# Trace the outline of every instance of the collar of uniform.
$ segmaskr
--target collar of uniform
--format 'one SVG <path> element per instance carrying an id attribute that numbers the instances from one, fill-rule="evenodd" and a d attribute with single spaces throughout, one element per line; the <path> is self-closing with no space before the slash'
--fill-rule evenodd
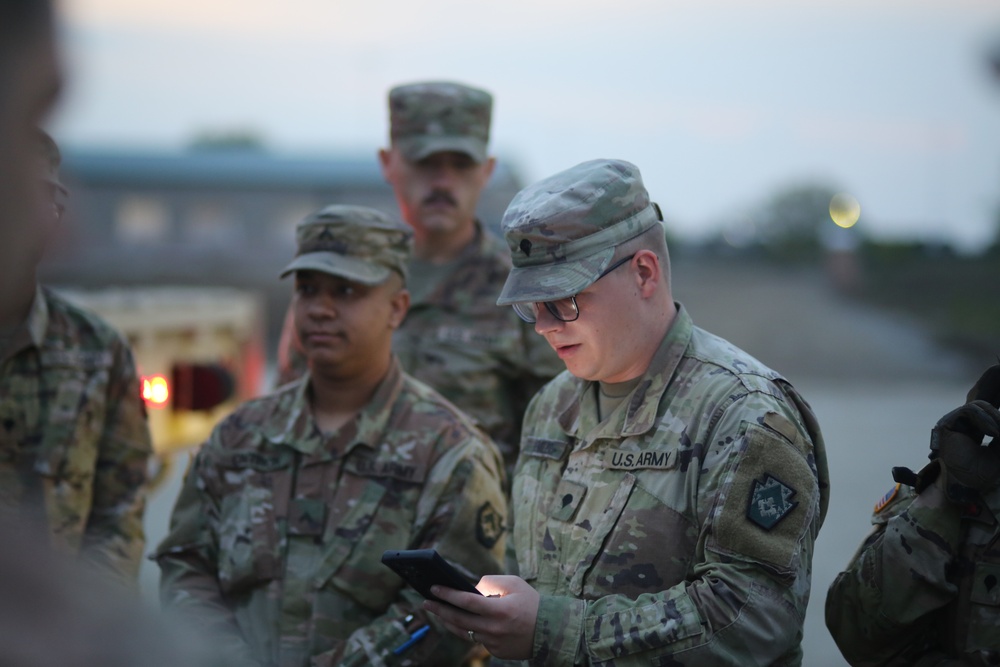
<path id="1" fill-rule="evenodd" d="M 448 298 L 456 291 L 452 283 L 455 279 L 456 270 L 467 263 L 480 261 L 489 239 L 481 223 L 477 218 L 474 222 L 475 231 L 474 237 L 459 253 L 455 258 L 449 260 L 439 268 L 441 272 L 435 284 L 419 285 L 416 276 L 420 274 L 416 267 L 419 260 L 411 258 L 409 265 L 411 298 L 410 311 L 414 311 L 425 305 L 432 304 L 442 308 L 451 309 Z"/>
<path id="2" fill-rule="evenodd" d="M 46 294 L 41 286 L 37 285 L 32 303 L 27 316 L 23 323 L 17 327 L 5 345 L 0 342 L 0 362 L 32 346 L 41 349 L 44 343 L 49 321 L 49 309 Z"/>
<path id="3" fill-rule="evenodd" d="M 654 426 L 660 401 L 671 381 L 683 356 L 689 345 L 693 331 L 693 322 L 682 305 L 677 303 L 677 313 L 640 382 L 623 403 L 599 429 L 592 434 L 579 433 L 581 422 L 580 413 L 583 400 L 594 398 L 591 392 L 595 382 L 579 381 L 576 392 L 570 394 L 560 413 L 559 422 L 566 433 L 579 440 L 590 442 L 597 438 L 608 436 L 618 438 L 644 434 Z"/>
<path id="4" fill-rule="evenodd" d="M 25 325 L 31 340 L 38 347 L 42 346 L 48 326 L 49 320 L 49 316 L 48 299 L 45 291 L 40 285 L 36 287 L 35 297 L 27 318 Z"/>
<path id="5" fill-rule="evenodd" d="M 309 373 L 307 372 L 297 386 L 288 390 L 291 403 L 286 419 L 281 421 L 269 420 L 263 428 L 263 434 L 269 441 L 286 445 L 305 454 L 316 453 L 327 439 L 317 427 L 309 409 Z M 402 384 L 402 372 L 398 359 L 393 354 L 387 374 L 376 389 L 372 398 L 354 418 L 357 425 L 357 435 L 344 451 L 345 455 L 356 447 L 364 445 L 376 450 L 389 417 L 389 406 L 396 400 Z"/>

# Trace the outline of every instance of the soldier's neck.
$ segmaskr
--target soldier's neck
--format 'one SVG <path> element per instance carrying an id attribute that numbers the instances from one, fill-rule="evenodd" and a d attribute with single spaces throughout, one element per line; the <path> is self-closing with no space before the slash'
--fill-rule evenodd
<path id="1" fill-rule="evenodd" d="M 332 433 L 349 421 L 369 403 L 378 387 L 389 371 L 388 361 L 383 364 L 371 364 L 362 375 L 345 377 L 332 373 L 326 373 L 323 369 L 312 367 L 310 374 L 310 407 L 313 417 L 320 429 L 325 433 Z"/>
<path id="2" fill-rule="evenodd" d="M 444 264 L 452 261 L 459 257 L 466 248 L 476 238 L 476 224 L 465 225 L 460 231 L 434 234 L 432 233 L 415 236 L 413 256 L 417 259 L 436 264 Z"/>

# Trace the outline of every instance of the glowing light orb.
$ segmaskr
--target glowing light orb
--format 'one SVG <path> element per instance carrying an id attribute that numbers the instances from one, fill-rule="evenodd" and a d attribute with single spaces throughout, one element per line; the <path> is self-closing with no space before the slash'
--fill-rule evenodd
<path id="1" fill-rule="evenodd" d="M 830 216 L 833 222 L 838 226 L 845 229 L 854 226 L 858 221 L 860 217 L 861 209 L 860 205 L 856 198 L 849 194 L 845 193 L 838 193 L 831 198 L 829 209 Z"/>
<path id="2" fill-rule="evenodd" d="M 169 398 L 169 385 L 165 377 L 161 375 L 155 375 L 142 378 L 142 393 L 143 397 L 148 404 L 154 407 L 163 407 Z"/>

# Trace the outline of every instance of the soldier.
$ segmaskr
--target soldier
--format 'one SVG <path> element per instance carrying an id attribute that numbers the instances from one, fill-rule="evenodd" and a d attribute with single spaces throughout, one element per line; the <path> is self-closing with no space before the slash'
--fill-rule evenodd
<path id="1" fill-rule="evenodd" d="M 405 374 L 391 351 L 391 335 L 405 317 L 410 298 L 404 286 L 413 231 L 372 208 L 334 205 L 310 215 L 297 226 L 298 254 L 281 275 L 295 274 L 294 323 L 309 367 L 306 375 L 269 396 L 249 402 L 223 421 L 197 455 L 175 507 L 169 535 L 157 551 L 163 601 L 189 615 L 200 615 L 209 628 L 251 664 L 288 666 L 331 665 L 458 664 L 472 647 L 465 637 L 455 639 L 420 609 L 419 595 L 379 561 L 385 549 L 433 548 L 474 576 L 501 571 L 504 502 L 500 454 L 469 420 L 433 390 Z M 411 648 L 405 648 L 411 636 L 420 638 Z"/>
<path id="2" fill-rule="evenodd" d="M 823 440 L 811 408 L 784 378 L 726 341 L 694 326 L 685 308 L 673 301 L 664 226 L 634 164 L 613 160 L 586 162 L 528 187 L 515 197 L 503 218 L 503 230 L 515 264 L 497 303 L 511 305 L 546 338 L 568 369 L 540 391 L 528 407 L 513 491 L 513 522 L 508 570 L 520 576 L 485 577 L 477 588 L 492 599 L 438 587 L 437 594 L 460 609 L 429 602 L 424 606 L 444 619 L 449 630 L 479 640 L 498 658 L 530 660 L 532 665 L 800 665 L 800 643 L 810 584 L 812 549 L 827 507 L 828 481 Z"/>
<path id="3" fill-rule="evenodd" d="M 37 154 L 36 131 L 57 96 L 61 80 L 56 56 L 51 4 L 46 0 L 4 0 L 0 5 L 0 285 L 0 332 L 20 324 L 29 304 L 25 302 L 23 276 L 33 272 L 31 253 L 24 250 L 26 240 L 23 226 L 34 210 L 35 203 L 32 196 L 37 178 L 34 159 Z"/>
<path id="4" fill-rule="evenodd" d="M 563 368 L 548 348 L 510 309 L 496 307 L 495 301 L 510 269 L 510 259 L 503 242 L 488 231 L 476 217 L 476 205 L 496 163 L 487 153 L 493 97 L 485 91 L 454 83 L 438 82 L 402 85 L 389 92 L 390 146 L 378 152 L 383 175 L 394 190 L 403 218 L 415 232 L 414 255 L 409 267 L 412 302 L 408 315 L 394 337 L 394 349 L 406 371 L 438 391 L 479 423 L 502 450 L 509 474 L 516 459 L 521 423 L 527 402 L 536 391 Z"/>
<path id="5" fill-rule="evenodd" d="M 966 397 L 967 403 L 944 416 L 931 431 L 931 463 L 918 473 L 900 467 L 892 470 L 897 482 L 876 505 L 872 519 L 874 528 L 846 569 L 832 583 L 826 601 L 826 624 L 850 665 L 944 667 L 1000 665 L 1000 525 L 1000 411 L 1000 364 L 987 370 Z M 993 439 L 984 446 L 986 435 Z"/>
<path id="6" fill-rule="evenodd" d="M 24 306 L 15 328 L 0 329 L 0 506 L 19 514 L 34 513 L 44 520 L 55 544 L 72 554 L 81 553 L 133 581 L 137 576 L 144 544 L 142 523 L 147 460 L 150 453 L 150 439 L 136 371 L 129 345 L 118 332 L 94 315 L 76 307 L 37 283 L 35 271 L 47 236 L 53 233 L 61 215 L 65 190 L 58 180 L 59 150 L 48 134 L 36 129 L 35 210 L 31 224 L 22 225 L 22 247 L 29 246 L 25 271 L 16 279 Z"/>

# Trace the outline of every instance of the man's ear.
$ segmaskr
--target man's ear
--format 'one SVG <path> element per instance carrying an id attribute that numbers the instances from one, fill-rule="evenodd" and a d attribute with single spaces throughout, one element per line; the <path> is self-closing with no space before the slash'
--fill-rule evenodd
<path id="1" fill-rule="evenodd" d="M 487 181 L 491 178 L 494 172 L 496 165 L 496 158 L 492 156 L 487 158 L 484 164 L 485 179 L 483 180 Z"/>
<path id="2" fill-rule="evenodd" d="M 647 298 L 653 295 L 663 279 L 662 272 L 659 260 L 655 253 L 649 250 L 639 250 L 631 262 L 635 268 L 636 283 L 642 297 Z"/>
<path id="3" fill-rule="evenodd" d="M 392 158 L 391 149 L 382 148 L 378 150 L 378 159 L 383 179 L 387 182 L 391 181 L 389 177 L 391 167 L 390 163 Z"/>
<path id="4" fill-rule="evenodd" d="M 411 299 L 409 291 L 405 287 L 400 289 L 393 295 L 390 303 L 391 307 L 391 312 L 389 322 L 390 328 L 394 330 L 399 328 L 405 318 L 409 308 Z"/>

